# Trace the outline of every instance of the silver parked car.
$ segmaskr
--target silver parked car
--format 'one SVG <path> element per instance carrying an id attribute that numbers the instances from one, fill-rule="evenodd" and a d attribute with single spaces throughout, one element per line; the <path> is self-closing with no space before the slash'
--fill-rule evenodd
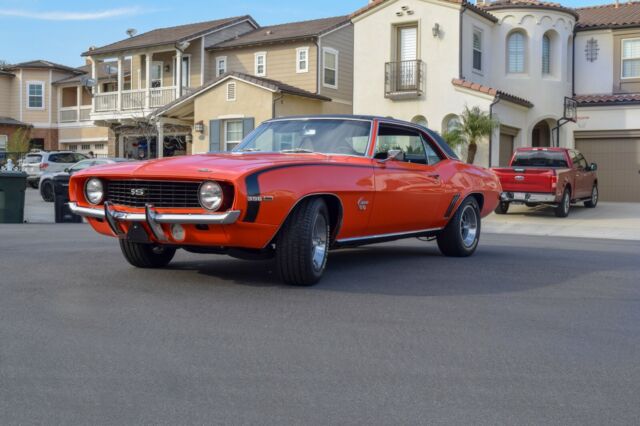
<path id="1" fill-rule="evenodd" d="M 27 154 L 22 161 L 22 170 L 27 173 L 27 181 L 31 187 L 38 189 L 40 177 L 46 172 L 61 172 L 82 160 L 89 158 L 85 155 L 71 151 L 35 151 Z"/>
<path id="2" fill-rule="evenodd" d="M 62 171 L 53 172 L 47 171 L 40 176 L 39 183 L 40 193 L 44 201 L 49 202 L 54 202 L 54 190 L 53 179 L 57 176 L 70 176 L 79 171 L 90 167 L 107 164 L 122 162 L 135 161 L 133 160 L 118 158 L 99 158 L 95 159 L 84 159 L 66 168 Z"/>

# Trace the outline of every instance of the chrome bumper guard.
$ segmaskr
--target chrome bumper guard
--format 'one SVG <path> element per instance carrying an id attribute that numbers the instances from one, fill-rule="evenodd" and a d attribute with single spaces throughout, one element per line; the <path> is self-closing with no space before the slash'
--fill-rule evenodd
<path id="1" fill-rule="evenodd" d="M 512 192 L 502 192 L 500 196 L 501 201 L 510 202 L 515 202 L 548 203 L 556 203 L 556 194 L 534 193 Z"/>
<path id="2" fill-rule="evenodd" d="M 166 237 L 160 225 L 161 224 L 232 224 L 237 221 L 241 213 L 239 210 L 233 210 L 221 213 L 201 214 L 173 214 L 157 213 L 152 205 L 145 206 L 145 213 L 129 213 L 116 210 L 109 202 L 105 202 L 104 208 L 98 208 L 82 207 L 73 202 L 69 202 L 69 208 L 75 214 L 81 216 L 102 219 L 106 220 L 116 235 L 121 236 L 123 233 L 116 224 L 117 221 L 133 222 L 146 222 L 158 240 L 165 241 Z"/>

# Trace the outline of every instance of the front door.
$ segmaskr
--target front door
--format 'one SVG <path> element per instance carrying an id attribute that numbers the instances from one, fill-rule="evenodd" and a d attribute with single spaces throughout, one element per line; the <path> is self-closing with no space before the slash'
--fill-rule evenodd
<path id="1" fill-rule="evenodd" d="M 438 171 L 439 156 L 417 130 L 394 125 L 380 124 L 376 141 L 374 160 L 375 198 L 369 229 L 374 234 L 384 234 L 419 231 L 435 227 L 444 215 L 446 207 L 442 205 L 442 185 Z M 401 150 L 399 158 L 381 162 L 386 158 L 389 150 Z"/>

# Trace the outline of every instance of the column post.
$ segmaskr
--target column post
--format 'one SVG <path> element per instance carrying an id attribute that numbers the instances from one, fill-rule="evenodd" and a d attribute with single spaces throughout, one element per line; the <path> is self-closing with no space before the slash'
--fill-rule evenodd
<path id="1" fill-rule="evenodd" d="M 164 131 L 164 124 L 161 118 L 156 122 L 157 132 L 157 143 L 156 141 L 157 153 L 156 158 L 162 158 L 163 156 Z"/>
<path id="2" fill-rule="evenodd" d="M 77 86 L 76 89 L 76 100 L 77 120 L 75 121 L 80 121 L 81 108 L 82 98 L 82 86 Z"/>
<path id="3" fill-rule="evenodd" d="M 124 82 L 123 75 L 123 56 L 118 56 L 117 61 L 117 101 L 116 110 L 121 111 L 122 109 L 122 90 Z"/>
<path id="4" fill-rule="evenodd" d="M 95 112 L 95 97 L 97 93 L 97 89 L 98 83 L 96 67 L 96 60 L 91 57 L 88 58 L 91 62 L 91 76 L 92 80 L 96 83 L 91 87 L 92 95 L 92 112 Z"/>
<path id="5" fill-rule="evenodd" d="M 148 53 L 143 56 L 145 56 L 145 106 L 144 104 L 145 110 L 148 110 L 150 106 L 150 84 L 151 86 L 150 79 L 150 74 L 152 58 L 153 53 Z"/>
<path id="6" fill-rule="evenodd" d="M 182 52 L 180 49 L 176 49 L 176 65 L 175 63 L 176 71 L 175 73 L 176 77 L 176 98 L 179 98 L 182 94 Z"/>

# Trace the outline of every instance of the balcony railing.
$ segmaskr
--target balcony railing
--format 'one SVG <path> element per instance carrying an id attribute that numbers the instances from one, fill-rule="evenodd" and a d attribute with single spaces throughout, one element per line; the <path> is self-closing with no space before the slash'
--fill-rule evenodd
<path id="1" fill-rule="evenodd" d="M 150 89 L 150 107 L 154 108 L 163 106 L 171 102 L 176 99 L 176 87 L 170 87 L 154 88 Z"/>
<path id="2" fill-rule="evenodd" d="M 145 106 L 145 102 L 146 90 L 131 90 L 127 91 L 122 91 L 122 110 L 143 109 Z"/>
<path id="3" fill-rule="evenodd" d="M 421 97 L 424 93 L 425 71 L 425 64 L 420 60 L 411 60 L 409 61 L 389 62 L 385 64 L 385 97 L 393 99 L 404 99 Z"/>
<path id="4" fill-rule="evenodd" d="M 60 108 L 59 116 L 59 120 L 61 123 L 74 122 L 78 121 L 78 110 L 76 106 L 72 106 L 74 107 L 68 107 Z"/>
<path id="5" fill-rule="evenodd" d="M 81 107 L 80 110 L 80 114 L 79 121 L 89 121 L 91 120 L 90 116 L 91 110 L 91 106 L 86 106 L 88 107 Z"/>
<path id="6" fill-rule="evenodd" d="M 110 92 L 104 93 L 96 94 L 94 98 L 95 104 L 95 112 L 104 112 L 117 111 L 118 101 L 118 96 L 117 92 Z"/>

